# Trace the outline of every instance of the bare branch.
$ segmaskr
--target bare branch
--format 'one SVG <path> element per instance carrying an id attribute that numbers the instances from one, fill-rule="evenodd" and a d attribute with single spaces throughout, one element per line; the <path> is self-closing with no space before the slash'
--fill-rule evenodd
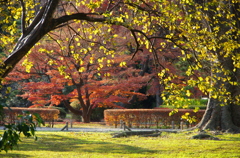
<path id="1" fill-rule="evenodd" d="M 139 47 L 140 47 L 139 41 L 138 43 L 137 38 L 135 34 L 136 30 L 130 30 L 134 38 L 135 42 L 137 46 L 135 51 L 131 59 L 133 59 L 138 51 L 139 49 L 140 51 Z M 141 51 L 143 51 L 142 48 Z"/>
<path id="2" fill-rule="evenodd" d="M 56 19 L 53 19 L 53 28 L 51 29 L 55 29 L 55 28 L 59 26 L 57 25 L 61 25 L 69 21 L 74 20 L 85 20 L 91 22 L 106 22 L 107 19 L 101 16 L 102 17 L 93 17 L 95 16 L 99 16 L 98 14 L 88 13 L 77 13 L 70 15 L 66 15 Z"/>
<path id="3" fill-rule="evenodd" d="M 20 4 L 22 8 L 21 24 L 22 35 L 23 34 L 24 34 L 26 30 L 26 10 L 25 5 L 23 1 L 24 0 L 20 0 Z"/>

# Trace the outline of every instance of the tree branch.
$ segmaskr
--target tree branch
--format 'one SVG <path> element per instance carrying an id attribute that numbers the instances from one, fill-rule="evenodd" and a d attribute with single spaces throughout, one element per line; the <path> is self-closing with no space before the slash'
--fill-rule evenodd
<path id="1" fill-rule="evenodd" d="M 22 35 L 16 45 L 12 52 L 4 62 L 4 65 L 0 67 L 3 71 L 0 74 L 0 78 L 3 78 L 7 76 L 12 70 L 15 66 L 28 52 L 42 37 L 50 31 L 52 30 L 50 23 L 49 23 L 52 19 L 53 14 L 58 4 L 59 0 L 48 0 L 41 9 L 30 25 L 26 30 L 25 34 L 22 34 Z"/>
<path id="2" fill-rule="evenodd" d="M 23 34 L 24 34 L 26 30 L 26 10 L 25 5 L 23 1 L 24 0 L 20 0 L 20 4 L 22 8 L 21 24 L 22 35 Z"/>
<path id="3" fill-rule="evenodd" d="M 82 111 L 80 110 L 78 110 L 74 108 L 65 100 L 63 102 L 65 107 L 73 113 L 77 115 L 82 115 Z"/>
<path id="4" fill-rule="evenodd" d="M 59 26 L 57 25 L 61 25 L 69 21 L 74 20 L 85 20 L 91 22 L 106 22 L 107 19 L 103 17 L 92 17 L 95 16 L 99 16 L 98 14 L 88 13 L 74 13 L 76 14 L 66 15 L 56 19 L 53 19 L 52 24 L 53 22 L 53 28 L 51 29 L 55 29 L 55 28 Z"/>

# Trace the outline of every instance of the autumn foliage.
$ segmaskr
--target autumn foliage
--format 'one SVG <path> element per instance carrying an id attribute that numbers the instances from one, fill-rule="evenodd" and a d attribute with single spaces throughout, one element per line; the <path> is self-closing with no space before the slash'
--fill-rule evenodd
<path id="1" fill-rule="evenodd" d="M 165 126 L 170 126 L 173 120 L 179 127 L 180 125 L 181 120 L 185 119 L 193 119 L 190 121 L 196 121 L 191 123 L 196 123 L 200 121 L 205 111 L 206 110 L 199 110 L 198 112 L 194 112 L 194 110 L 188 109 L 178 109 L 178 112 L 173 114 L 174 115 L 170 116 L 169 115 L 172 111 L 172 109 L 109 109 L 104 111 L 104 118 L 107 125 L 113 126 L 117 127 L 120 123 L 122 121 L 123 121 L 130 127 L 135 127 L 140 128 L 138 127 L 148 128 L 152 126 L 157 126 L 158 128 L 161 124 Z"/>

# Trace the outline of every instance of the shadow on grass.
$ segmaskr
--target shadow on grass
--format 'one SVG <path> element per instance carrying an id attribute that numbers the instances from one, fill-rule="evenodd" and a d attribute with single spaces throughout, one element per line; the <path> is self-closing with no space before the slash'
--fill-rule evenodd
<path id="1" fill-rule="evenodd" d="M 31 157 L 33 155 L 27 155 L 27 151 L 28 152 L 42 152 L 47 154 L 48 153 L 44 151 L 63 152 L 74 152 L 72 151 L 79 153 L 85 152 L 92 153 L 97 153 L 102 154 L 100 153 L 110 154 L 115 153 L 124 155 L 125 154 L 152 154 L 160 151 L 146 149 L 139 147 L 123 144 L 111 142 L 108 142 L 108 140 L 98 141 L 100 140 L 94 141 L 93 141 L 92 137 L 91 140 L 89 140 L 81 139 L 81 137 L 71 138 L 67 136 L 63 136 L 55 134 L 51 134 L 49 135 L 39 135 L 39 140 L 37 141 L 33 141 L 33 139 L 29 138 L 25 138 L 21 144 L 20 144 L 18 149 L 13 149 L 17 151 L 15 152 L 21 151 L 26 152 L 26 154 L 19 154 L 11 153 L 11 151 L 8 152 L 10 153 L 0 153 L 0 157 L 23 158 Z"/>
<path id="2" fill-rule="evenodd" d="M 226 138 L 222 138 L 221 140 L 226 141 L 240 141 L 240 137 L 230 137 Z"/>
<path id="3" fill-rule="evenodd" d="M 28 155 L 20 154 L 15 154 L 8 152 L 10 153 L 6 153 L 2 154 L 0 152 L 0 157 L 3 158 L 25 158 L 30 157 Z"/>

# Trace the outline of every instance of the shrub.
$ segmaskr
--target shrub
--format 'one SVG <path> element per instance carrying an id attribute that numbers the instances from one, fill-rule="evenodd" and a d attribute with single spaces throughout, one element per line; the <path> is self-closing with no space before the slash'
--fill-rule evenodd
<path id="1" fill-rule="evenodd" d="M 38 113 L 44 121 L 48 122 L 52 122 L 53 120 L 57 120 L 58 118 L 59 110 L 57 109 L 41 108 L 25 108 L 11 107 L 10 109 L 5 107 L 4 108 L 4 122 L 10 123 L 14 123 L 17 119 L 18 121 L 18 116 L 23 114 L 23 111 L 29 111 L 30 113 L 31 114 Z"/>
<path id="2" fill-rule="evenodd" d="M 139 128 L 140 127 L 149 128 L 152 126 L 156 126 L 158 129 L 160 124 L 163 126 L 169 126 L 173 123 L 171 122 L 174 121 L 174 123 L 180 127 L 180 123 L 183 119 L 182 120 L 182 116 L 186 116 L 185 114 L 187 113 L 189 118 L 195 118 L 196 123 L 200 121 L 203 115 L 205 110 L 199 110 L 197 113 L 193 112 L 193 110 L 189 109 L 178 109 L 178 112 L 175 113 L 171 116 L 168 115 L 172 112 L 172 109 L 109 109 L 104 111 L 104 118 L 107 125 L 113 126 L 117 127 L 120 124 L 121 120 L 125 122 L 127 126 L 131 127 L 135 127 Z"/>
<path id="3" fill-rule="evenodd" d="M 90 120 L 94 122 L 100 122 L 103 118 L 104 120 L 104 110 L 108 109 L 104 107 L 96 107 L 98 108 L 94 108 L 92 112 Z"/>
<path id="4" fill-rule="evenodd" d="M 70 105 L 75 109 L 81 109 L 81 106 L 79 101 L 77 100 L 72 102 L 71 103 Z M 82 120 L 82 116 L 74 114 L 75 113 L 70 112 L 71 116 L 72 114 L 72 119 L 77 120 L 75 121 L 81 122 Z"/>
<path id="5" fill-rule="evenodd" d="M 202 109 L 206 109 L 207 104 L 208 100 L 209 99 L 186 99 L 182 101 L 177 101 L 178 108 L 177 106 L 177 108 L 195 109 L 196 108 Z M 176 107 L 169 105 L 163 105 L 165 104 L 161 105 L 160 107 L 165 108 L 176 108 Z"/>

